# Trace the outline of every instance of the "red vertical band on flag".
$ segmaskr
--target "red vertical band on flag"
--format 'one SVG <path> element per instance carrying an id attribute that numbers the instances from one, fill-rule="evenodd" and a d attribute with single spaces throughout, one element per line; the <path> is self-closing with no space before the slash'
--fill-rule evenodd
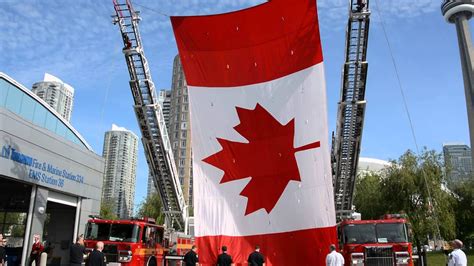
<path id="1" fill-rule="evenodd" d="M 241 266 L 246 265 L 248 255 L 253 252 L 256 245 L 261 246 L 261 252 L 265 258 L 267 266 L 275 265 L 294 266 L 306 266 L 325 265 L 325 259 L 329 251 L 330 244 L 336 244 L 337 237 L 335 227 L 328 227 L 290 232 L 271 234 L 248 236 L 215 236 L 197 237 L 196 240 L 198 247 L 200 265 L 215 265 L 221 247 L 225 245 L 229 248 L 228 254 L 231 255 L 236 266 Z"/>
<path id="2" fill-rule="evenodd" d="M 257 6 L 239 11 L 224 14 L 204 16 L 176 17 L 171 17 L 172 24 L 187 82 L 190 86 L 215 87 L 232 87 L 253 84 L 273 80 L 312 66 L 323 61 L 315 0 L 281 1 L 274 0 Z"/>

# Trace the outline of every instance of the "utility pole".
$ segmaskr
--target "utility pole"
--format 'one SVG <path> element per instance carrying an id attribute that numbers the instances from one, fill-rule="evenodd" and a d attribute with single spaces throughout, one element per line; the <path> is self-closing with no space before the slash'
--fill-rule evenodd
<path id="1" fill-rule="evenodd" d="M 470 135 L 471 157 L 472 162 L 474 163 L 474 83 L 474 52 L 469 25 L 469 20 L 472 16 L 474 12 L 474 0 L 445 0 L 441 7 L 442 13 L 447 22 L 455 24 L 457 33 L 460 53 L 463 76 L 465 91 L 467 109 Z"/>

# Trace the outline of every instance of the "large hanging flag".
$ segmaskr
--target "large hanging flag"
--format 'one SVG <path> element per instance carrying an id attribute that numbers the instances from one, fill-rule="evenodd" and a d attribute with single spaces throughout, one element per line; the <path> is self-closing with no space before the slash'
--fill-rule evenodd
<path id="1" fill-rule="evenodd" d="M 251 8 L 226 14 L 171 18 L 172 23 L 188 87 L 190 104 L 193 160 L 195 233 L 200 263 L 204 265 L 215 264 L 221 246 L 225 245 L 237 264 L 246 262 L 249 254 L 259 245 L 268 265 L 323 265 L 330 244 L 336 244 L 335 216 L 328 139 L 326 95 L 322 53 L 315 0 L 274 0 Z"/>

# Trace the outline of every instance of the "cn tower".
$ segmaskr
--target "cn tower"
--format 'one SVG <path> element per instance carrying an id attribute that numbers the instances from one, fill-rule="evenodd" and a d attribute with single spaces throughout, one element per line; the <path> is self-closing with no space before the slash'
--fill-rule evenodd
<path id="1" fill-rule="evenodd" d="M 447 22 L 455 24 L 457 32 L 462 68 L 465 91 L 469 125 L 471 150 L 471 159 L 474 164 L 474 83 L 474 61 L 473 63 L 474 56 L 474 52 L 468 20 L 471 18 L 474 12 L 474 0 L 445 0 L 441 7 L 442 13 Z"/>

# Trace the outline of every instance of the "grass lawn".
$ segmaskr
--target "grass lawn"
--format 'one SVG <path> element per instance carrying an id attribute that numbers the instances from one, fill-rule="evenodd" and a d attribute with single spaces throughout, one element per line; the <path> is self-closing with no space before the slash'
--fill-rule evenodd
<path id="1" fill-rule="evenodd" d="M 446 266 L 446 258 L 444 254 L 445 253 L 437 252 L 429 252 L 428 255 L 428 266 Z M 467 253 L 468 265 L 469 266 L 474 266 L 474 250 L 472 250 Z"/>

